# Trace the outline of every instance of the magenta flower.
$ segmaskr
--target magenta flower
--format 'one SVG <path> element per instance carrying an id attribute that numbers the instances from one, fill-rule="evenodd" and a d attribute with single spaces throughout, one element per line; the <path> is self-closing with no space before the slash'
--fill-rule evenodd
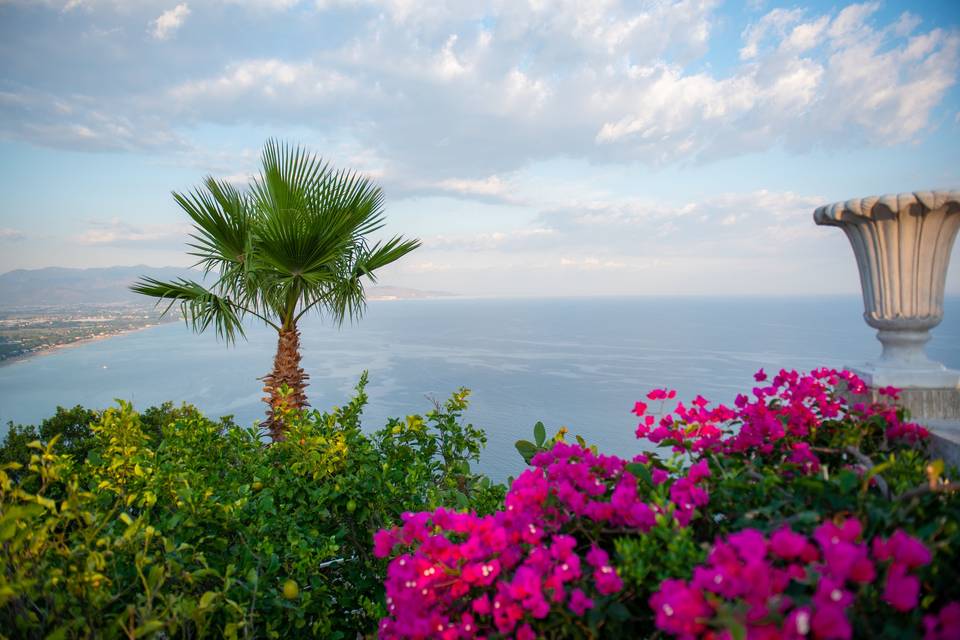
<path id="1" fill-rule="evenodd" d="M 960 640 L 960 602 L 951 602 L 943 607 L 937 615 L 929 615 L 924 617 L 923 621 L 925 633 L 924 640 Z"/>
<path id="2" fill-rule="evenodd" d="M 579 616 L 583 616 L 586 612 L 586 611 L 594 606 L 594 601 L 590 598 L 580 589 L 576 588 L 571 593 L 568 606 L 572 612 Z"/>
<path id="3" fill-rule="evenodd" d="M 608 554 L 598 546 L 593 544 L 585 556 L 588 563 L 591 567 L 598 568 L 605 565 L 609 565 L 610 562 Z"/>
<path id="4" fill-rule="evenodd" d="M 802 554 L 808 543 L 806 537 L 800 534 L 795 533 L 787 527 L 783 527 L 777 531 L 772 535 L 770 540 L 771 550 L 780 557 L 788 560 L 796 558 Z"/>
<path id="5" fill-rule="evenodd" d="M 906 612 L 916 607 L 919 595 L 920 583 L 916 577 L 907 574 L 907 565 L 895 563 L 889 569 L 883 596 L 884 600 L 897 610 Z"/>
<path id="6" fill-rule="evenodd" d="M 684 581 L 671 579 L 663 582 L 657 592 L 650 598 L 649 605 L 656 615 L 656 626 L 663 631 L 677 635 L 691 636 L 703 632 L 706 628 L 706 621 L 715 613 L 698 589 L 689 587 Z"/>
<path id="7" fill-rule="evenodd" d="M 616 570 L 612 565 L 606 564 L 595 569 L 593 575 L 598 593 L 605 595 L 609 595 L 620 591 L 623 587 L 623 583 Z"/>
<path id="8" fill-rule="evenodd" d="M 812 616 L 811 627 L 815 637 L 824 640 L 849 640 L 852 636 L 852 629 L 842 606 L 818 606 Z"/>
<path id="9" fill-rule="evenodd" d="M 384 529 L 377 532 L 374 536 L 374 555 L 378 558 L 384 558 L 390 555 L 396 543 L 396 537 L 392 531 Z"/>
<path id="10" fill-rule="evenodd" d="M 755 381 L 760 382 L 766 381 L 768 377 L 763 368 L 760 368 L 754 375 Z"/>
<path id="11" fill-rule="evenodd" d="M 804 640 L 810 637 L 811 623 L 812 616 L 808 608 L 803 607 L 792 610 L 785 620 L 783 627 L 783 636 L 784 640 Z"/>
<path id="12" fill-rule="evenodd" d="M 517 630 L 516 635 L 516 640 L 536 640 L 537 637 L 531 626 L 528 624 L 524 624 Z"/>
<path id="13" fill-rule="evenodd" d="M 654 485 L 659 485 L 665 483 L 669 478 L 669 474 L 663 469 L 656 468 L 652 470 L 651 474 Z"/>
<path id="14" fill-rule="evenodd" d="M 690 481 L 694 483 L 698 483 L 701 480 L 708 478 L 711 474 L 708 463 L 704 460 L 700 460 L 700 461 L 692 465 L 688 471 L 687 476 Z"/>
<path id="15" fill-rule="evenodd" d="M 931 560 L 931 555 L 929 551 L 922 542 L 915 538 L 898 529 L 891 537 L 889 542 L 891 555 L 895 562 L 904 565 L 909 569 L 913 569 L 928 564 Z"/>

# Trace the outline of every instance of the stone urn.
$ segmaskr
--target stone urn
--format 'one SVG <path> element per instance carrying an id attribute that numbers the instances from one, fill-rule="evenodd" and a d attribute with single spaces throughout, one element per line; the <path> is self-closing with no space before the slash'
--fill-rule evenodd
<path id="1" fill-rule="evenodd" d="M 817 208 L 814 214 L 815 224 L 840 227 L 848 237 L 857 261 L 864 301 L 864 320 L 875 329 L 883 350 L 878 359 L 854 370 L 873 388 L 891 386 L 905 389 L 960 389 L 960 373 L 931 360 L 925 352 L 925 345 L 931 339 L 930 330 L 942 321 L 945 282 L 950 255 L 960 224 L 960 191 L 932 191 L 879 196 L 851 200 Z"/>

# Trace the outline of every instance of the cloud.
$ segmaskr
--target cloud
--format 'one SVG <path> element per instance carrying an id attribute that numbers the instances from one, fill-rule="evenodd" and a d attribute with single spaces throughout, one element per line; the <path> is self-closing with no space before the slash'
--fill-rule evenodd
<path id="1" fill-rule="evenodd" d="M 450 194 L 469 199 L 507 204 L 522 204 L 525 200 L 517 194 L 519 186 L 514 180 L 496 175 L 492 175 L 484 178 L 473 179 L 457 178 L 450 178 L 426 185 L 418 191 L 426 193 Z"/>
<path id="2" fill-rule="evenodd" d="M 712 0 L 674 0 L 638 4 L 627 0 L 538 2 L 441 0 L 262 0 L 255 4 L 192 1 L 178 5 L 150 23 L 155 35 L 170 37 L 187 16 L 205 26 L 228 10 L 237 27 L 289 34 L 284 47 L 252 47 L 233 38 L 234 30 L 179 31 L 177 56 L 146 58 L 119 34 L 110 72 L 80 81 L 38 82 L 35 64 L 25 65 L 21 80 L 0 86 L 0 135 L 58 147 L 105 150 L 184 150 L 198 130 L 232 127 L 297 134 L 298 138 L 336 148 L 351 146 L 376 159 L 371 168 L 397 193 L 433 192 L 497 202 L 511 197 L 510 176 L 527 165 L 556 158 L 584 159 L 592 163 L 664 165 L 708 162 L 726 157 L 784 148 L 797 154 L 819 149 L 879 147 L 919 141 L 944 120 L 934 116 L 955 83 L 960 63 L 960 33 L 954 28 L 926 28 L 909 12 L 887 19 L 875 3 L 854 4 L 835 10 L 777 9 L 750 15 L 735 47 L 742 58 L 715 68 L 713 32 L 733 19 Z M 110 28 L 141 15 L 156 15 L 157 5 L 119 10 L 108 0 L 84 3 L 87 22 L 115 15 Z M 235 174 L 249 167 L 226 166 L 223 173 Z M 68 64 L 51 56 L 47 65 Z"/>
<path id="3" fill-rule="evenodd" d="M 439 235 L 423 238 L 422 243 L 424 247 L 434 250 L 478 251 L 521 249 L 528 249 L 539 244 L 548 246 L 552 244 L 549 237 L 557 233 L 554 229 L 533 227 L 507 231 L 498 231 L 487 233 L 478 233 L 459 235 Z"/>
<path id="4" fill-rule="evenodd" d="M 111 110 L 109 106 L 92 96 L 79 94 L 59 95 L 43 91 L 26 89 L 18 92 L 0 92 L 0 137 L 24 140 L 51 147 L 92 151 L 177 150 L 186 148 L 187 144 L 181 135 L 173 131 L 170 125 L 161 114 L 135 112 L 128 115 Z"/>
<path id="5" fill-rule="evenodd" d="M 248 60 L 231 65 L 216 77 L 188 82 L 173 87 L 169 92 L 169 98 L 185 110 L 209 110 L 225 105 L 229 107 L 239 100 L 245 100 L 250 107 L 280 111 L 294 111 L 301 107 L 315 108 L 338 96 L 354 93 L 358 88 L 354 80 L 336 71 L 317 67 L 311 62 L 291 64 L 275 58 Z"/>
<path id="6" fill-rule="evenodd" d="M 151 35 L 158 40 L 165 40 L 177 31 L 191 12 L 186 3 L 180 3 L 173 8 L 164 12 L 152 22 Z"/>
<path id="7" fill-rule="evenodd" d="M 22 240 L 26 238 L 25 234 L 15 229 L 9 228 L 0 228 L 0 242 L 7 241 L 17 241 Z"/>
<path id="8" fill-rule="evenodd" d="M 157 248 L 181 247 L 191 229 L 188 224 L 146 225 L 130 224 L 118 218 L 114 218 L 106 221 L 94 220 L 88 222 L 88 229 L 73 238 L 72 241 L 83 245 L 102 246 L 135 246 Z"/>
<path id="9" fill-rule="evenodd" d="M 858 291 L 856 268 L 843 234 L 814 225 L 811 212 L 825 201 L 822 197 L 785 191 L 759 190 L 718 194 L 686 202 L 610 196 L 542 208 L 525 226 L 493 232 L 426 237 L 414 260 L 404 262 L 384 276 L 391 284 L 441 289 L 476 295 L 516 295 L 668 293 L 698 294 L 724 292 L 779 293 L 789 290 L 797 293 Z M 829 283 L 823 280 L 822 273 L 832 273 Z"/>
<path id="10" fill-rule="evenodd" d="M 669 203 L 663 201 L 613 197 L 569 203 L 563 206 L 543 209 L 525 226 L 508 230 L 474 234 L 430 236 L 423 238 L 422 257 L 436 255 L 439 262 L 447 255 L 485 254 L 492 264 L 505 254 L 550 257 L 554 264 L 596 268 L 637 267 L 637 257 L 664 260 L 680 257 L 734 257 L 746 255 L 772 255 L 823 237 L 824 229 L 814 226 L 812 211 L 824 201 L 819 197 L 793 193 L 759 190 L 754 192 L 721 194 L 686 203 Z"/>

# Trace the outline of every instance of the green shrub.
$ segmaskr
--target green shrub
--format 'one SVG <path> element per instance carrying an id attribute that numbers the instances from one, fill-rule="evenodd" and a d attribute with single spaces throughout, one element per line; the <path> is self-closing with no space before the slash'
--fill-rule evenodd
<path id="1" fill-rule="evenodd" d="M 372 629 L 384 612 L 382 591 L 385 563 L 372 556 L 372 533 L 408 512 L 452 502 L 487 512 L 501 502 L 505 489 L 470 471 L 486 439 L 482 431 L 460 421 L 468 393 L 463 389 L 425 415 L 396 420 L 370 436 L 360 430 L 360 417 L 366 401 L 364 376 L 349 404 L 329 412 L 290 412 L 284 418 L 289 427 L 286 440 L 267 446 L 259 429 L 237 427 L 229 419 L 214 423 L 190 407 L 163 406 L 151 415 L 138 415 L 127 402 L 103 412 L 94 424 L 87 454 L 81 459 L 60 449 L 65 433 L 46 442 L 20 443 L 28 433 L 15 433 L 18 442 L 32 453 L 24 466 L 14 461 L 0 467 L 0 634 L 23 638 L 126 637 L 301 637 L 353 638 Z"/>

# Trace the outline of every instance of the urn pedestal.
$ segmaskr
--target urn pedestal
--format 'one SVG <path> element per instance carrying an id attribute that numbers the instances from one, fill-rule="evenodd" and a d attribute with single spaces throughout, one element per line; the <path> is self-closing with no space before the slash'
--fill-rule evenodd
<path id="1" fill-rule="evenodd" d="M 960 371 L 951 370 L 927 357 L 925 346 L 930 339 L 930 330 L 941 322 L 946 275 L 952 247 L 960 226 L 960 191 L 936 191 L 889 195 L 850 200 L 818 208 L 813 215 L 816 224 L 840 227 L 848 237 L 857 261 L 863 294 L 865 322 L 875 329 L 883 351 L 876 360 L 853 370 L 872 387 L 892 386 L 904 389 L 960 389 Z"/>

